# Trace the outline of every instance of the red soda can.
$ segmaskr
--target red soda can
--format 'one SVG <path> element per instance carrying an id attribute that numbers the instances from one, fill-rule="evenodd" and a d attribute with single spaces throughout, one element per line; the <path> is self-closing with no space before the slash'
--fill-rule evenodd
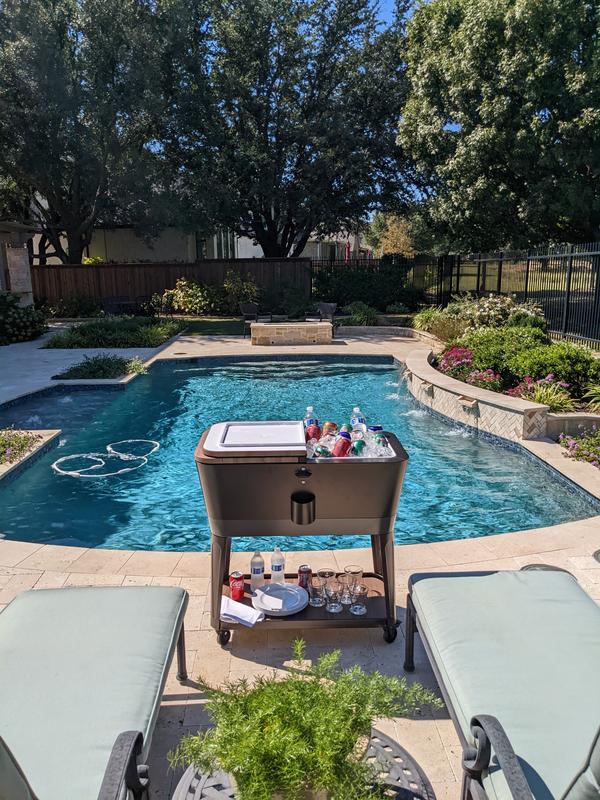
<path id="1" fill-rule="evenodd" d="M 312 439 L 319 440 L 321 437 L 321 430 L 320 426 L 316 423 L 311 423 L 313 424 L 308 425 L 305 432 L 306 438 L 306 442 Z"/>
<path id="2" fill-rule="evenodd" d="M 352 444 L 350 432 L 341 431 L 332 451 L 332 455 L 335 457 L 346 457 L 351 449 Z"/>
<path id="3" fill-rule="evenodd" d="M 230 574 L 229 580 L 230 590 L 230 596 L 233 601 L 242 601 L 244 597 L 244 576 L 240 571 L 235 571 Z"/>
<path id="4" fill-rule="evenodd" d="M 301 565 L 298 569 L 298 585 L 308 591 L 310 587 L 311 583 L 312 575 L 312 570 L 310 565 Z"/>

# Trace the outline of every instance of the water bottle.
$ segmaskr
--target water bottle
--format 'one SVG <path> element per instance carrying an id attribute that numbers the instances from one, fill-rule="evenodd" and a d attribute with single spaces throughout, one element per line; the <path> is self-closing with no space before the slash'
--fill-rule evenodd
<path id="1" fill-rule="evenodd" d="M 361 408 L 357 406 L 353 408 L 352 414 L 350 418 L 350 423 L 352 430 L 357 431 L 361 431 L 365 434 L 367 429 L 366 420 L 363 414 L 360 409 Z"/>
<path id="2" fill-rule="evenodd" d="M 253 592 L 264 584 L 264 573 L 265 567 L 264 560 L 260 552 L 256 551 L 251 559 L 250 570 L 251 576 L 250 585 Z"/>
<path id="3" fill-rule="evenodd" d="M 271 583 L 285 583 L 285 558 L 278 545 L 276 546 L 271 557 Z"/>
<path id="4" fill-rule="evenodd" d="M 318 425 L 318 420 L 315 414 L 313 406 L 307 406 L 304 418 L 304 425 L 306 429 L 311 425 Z"/>

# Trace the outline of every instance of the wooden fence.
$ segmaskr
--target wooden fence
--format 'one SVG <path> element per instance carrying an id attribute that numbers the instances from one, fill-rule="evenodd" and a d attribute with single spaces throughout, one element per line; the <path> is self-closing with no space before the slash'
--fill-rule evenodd
<path id="1" fill-rule="evenodd" d="M 308 298 L 311 293 L 311 260 L 307 258 L 293 259 L 257 259 L 209 260 L 192 263 L 156 263 L 33 266 L 31 270 L 34 297 L 37 302 L 53 303 L 61 299 L 88 298 L 99 301 L 119 297 L 134 301 L 139 298 L 148 298 L 155 294 L 174 287 L 178 278 L 187 278 L 202 284 L 222 285 L 228 271 L 232 270 L 253 278 L 257 285 L 265 290 L 285 286 L 300 288 Z"/>

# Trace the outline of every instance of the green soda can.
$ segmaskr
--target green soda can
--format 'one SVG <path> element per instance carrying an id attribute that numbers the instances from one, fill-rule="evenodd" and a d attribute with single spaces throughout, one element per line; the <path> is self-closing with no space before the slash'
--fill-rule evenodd
<path id="1" fill-rule="evenodd" d="M 365 446 L 365 441 L 362 439 L 357 439 L 353 441 L 351 449 L 351 454 L 355 456 L 360 456 Z"/>
<path id="2" fill-rule="evenodd" d="M 340 432 L 345 432 L 349 433 L 352 430 L 350 425 L 348 424 L 342 424 L 340 428 Z"/>
<path id="3" fill-rule="evenodd" d="M 327 447 L 323 445 L 317 445 L 314 452 L 315 457 L 320 458 L 326 458 L 331 457 L 331 453 Z"/>
<path id="4" fill-rule="evenodd" d="M 387 438 L 384 433 L 377 433 L 375 437 L 375 443 L 381 447 L 385 447 L 388 446 L 388 442 Z"/>

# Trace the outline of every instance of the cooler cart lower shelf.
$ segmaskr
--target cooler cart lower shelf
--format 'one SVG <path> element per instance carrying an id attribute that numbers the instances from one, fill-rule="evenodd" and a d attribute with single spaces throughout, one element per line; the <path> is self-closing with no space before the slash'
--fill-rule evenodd
<path id="1" fill-rule="evenodd" d="M 360 628 L 382 627 L 384 640 L 390 644 L 396 639 L 398 623 L 396 616 L 394 585 L 393 535 L 386 534 L 371 537 L 375 569 L 379 568 L 381 572 L 364 572 L 362 581 L 369 589 L 366 605 L 368 611 L 362 615 L 351 614 L 348 606 L 338 613 L 329 613 L 324 606 L 317 608 L 310 605 L 293 615 L 281 617 L 269 616 L 257 626 L 269 629 L 287 629 Z M 211 624 L 217 633 L 217 639 L 222 646 L 229 642 L 231 631 L 244 627 L 239 623 L 230 623 L 220 619 L 221 596 L 230 594 L 229 571 L 231 539 L 212 536 L 212 549 Z M 250 574 L 244 574 L 245 592 L 242 602 L 252 608 L 252 595 L 250 589 Z M 298 575 L 294 572 L 285 574 L 286 582 L 296 583 Z M 270 581 L 270 574 L 265 573 L 265 582 Z M 382 539 L 389 543 L 388 548 Z"/>

